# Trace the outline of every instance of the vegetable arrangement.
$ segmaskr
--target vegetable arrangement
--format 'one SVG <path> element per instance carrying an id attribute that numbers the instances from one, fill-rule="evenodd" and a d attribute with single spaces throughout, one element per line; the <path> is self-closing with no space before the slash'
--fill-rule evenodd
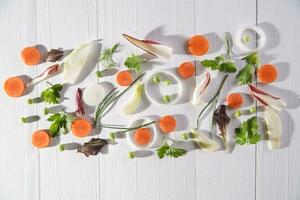
<path id="1" fill-rule="evenodd" d="M 270 148 L 280 148 L 281 132 L 281 123 L 279 113 L 286 105 L 282 100 L 258 88 L 257 80 L 263 84 L 269 84 L 275 81 L 278 75 L 276 66 L 269 64 L 260 65 L 259 55 L 257 51 L 250 52 L 239 60 L 245 64 L 240 70 L 236 63 L 237 57 L 232 58 L 232 51 L 233 43 L 230 35 L 225 33 L 225 52 L 211 59 L 200 60 L 201 65 L 206 72 L 202 75 L 201 80 L 194 89 L 193 95 L 190 104 L 201 109 L 196 120 L 196 126 L 183 133 L 181 142 L 188 141 L 194 142 L 195 147 L 209 152 L 213 152 L 222 149 L 229 150 L 232 142 L 238 145 L 248 145 L 255 144 L 261 140 L 263 135 L 260 131 L 257 114 L 256 102 L 262 105 L 265 120 L 267 141 Z M 106 124 L 102 122 L 104 118 L 117 103 L 120 98 L 132 89 L 133 93 L 121 110 L 124 115 L 134 114 L 138 111 L 144 97 L 144 76 L 146 72 L 141 72 L 142 64 L 149 61 L 139 55 L 131 53 L 125 60 L 123 65 L 124 69 L 118 69 L 122 66 L 114 60 L 114 55 L 121 51 L 121 46 L 119 42 L 110 48 L 104 48 L 99 57 L 99 63 L 104 69 L 96 72 L 96 76 L 101 79 L 104 75 L 103 70 L 114 69 L 118 71 L 115 75 L 115 81 L 122 89 L 114 87 L 109 91 L 103 86 L 99 84 L 92 84 L 84 89 L 78 88 L 75 95 L 76 99 L 76 110 L 70 114 L 64 111 L 53 113 L 47 119 L 51 125 L 46 129 L 35 131 L 32 135 L 32 145 L 37 148 L 44 148 L 50 145 L 52 138 L 71 133 L 78 138 L 88 137 L 94 131 L 100 134 L 103 129 L 111 129 L 108 140 L 99 137 L 95 137 L 77 147 L 77 152 L 82 153 L 86 156 L 97 155 L 103 147 L 118 139 L 117 135 L 124 135 L 136 147 L 143 149 L 153 149 L 159 159 L 166 157 L 177 158 L 187 154 L 187 150 L 176 147 L 176 141 L 169 136 L 176 130 L 178 123 L 175 116 L 169 115 L 162 116 L 156 120 L 150 120 L 127 126 L 116 124 Z M 24 63 L 31 66 L 46 62 L 58 62 L 48 68 L 40 75 L 29 81 L 24 80 L 21 76 L 9 77 L 4 84 L 4 89 L 7 95 L 13 97 L 25 96 L 27 88 L 62 72 L 63 83 L 75 84 L 86 69 L 92 52 L 94 43 L 90 42 L 78 46 L 68 55 L 63 59 L 63 50 L 53 49 L 49 51 L 43 51 L 36 46 L 23 48 L 21 55 Z M 248 111 L 249 118 L 241 122 L 234 130 L 234 141 L 230 141 L 232 134 L 228 129 L 230 123 L 246 113 L 240 110 L 244 105 L 244 95 L 237 92 L 228 93 L 225 99 L 220 99 L 222 90 L 228 78 L 237 72 L 235 78 L 237 87 L 247 87 L 250 95 L 254 101 L 252 106 Z M 151 40 L 141 40 L 123 33 L 124 38 L 137 47 L 157 58 L 169 59 L 172 54 L 172 48 Z M 64 100 L 62 96 L 64 84 L 59 83 L 55 84 L 47 83 L 47 87 L 38 97 L 28 99 L 29 104 L 39 103 L 43 102 L 49 104 L 60 104 Z M 209 52 L 210 45 L 208 39 L 202 35 L 196 35 L 188 39 L 186 46 L 187 51 L 194 56 L 202 56 Z M 196 76 L 197 67 L 193 61 L 183 61 L 176 71 L 181 82 Z M 207 103 L 203 100 L 212 81 L 211 73 L 219 73 L 222 77 L 218 87 L 215 91 L 209 91 L 213 94 Z M 158 73 L 152 76 L 148 83 L 155 87 L 162 85 L 170 87 L 174 82 Z M 207 135 L 200 129 L 203 116 L 207 111 L 211 108 L 211 129 Z M 85 104 L 96 108 L 93 116 L 86 115 Z M 168 94 L 161 97 L 163 104 L 169 104 L 172 100 L 172 96 Z M 40 120 L 39 116 L 22 117 L 23 123 L 30 123 L 30 119 Z M 132 159 L 136 157 L 134 151 L 130 151 L 127 156 Z M 58 147 L 60 151 L 65 151 L 65 145 L 61 143 Z M 47 116 L 51 111 L 46 107 L 43 112 Z M 242 40 L 246 42 L 251 39 L 241 36 Z M 215 137 L 219 137 L 220 141 Z"/>

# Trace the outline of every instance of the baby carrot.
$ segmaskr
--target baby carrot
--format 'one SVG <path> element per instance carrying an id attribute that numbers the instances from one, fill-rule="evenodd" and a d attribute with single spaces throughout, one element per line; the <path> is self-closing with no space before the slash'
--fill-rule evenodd
<path id="1" fill-rule="evenodd" d="M 244 100 L 243 99 L 242 95 L 238 93 L 232 93 L 228 95 L 227 98 L 227 102 L 228 106 L 232 109 L 236 109 L 240 108 L 243 103 Z"/>
<path id="2" fill-rule="evenodd" d="M 184 62 L 181 64 L 180 65 L 177 70 L 180 76 L 185 79 L 189 78 L 195 75 L 195 67 L 193 63 L 191 62 Z"/>
<path id="3" fill-rule="evenodd" d="M 162 117 L 159 121 L 159 126 L 162 132 L 167 133 L 169 133 L 175 130 L 176 126 L 176 121 L 174 117 L 170 115 L 169 115 Z"/>
<path id="4" fill-rule="evenodd" d="M 71 126 L 71 130 L 73 134 L 74 135 L 81 138 L 86 136 L 90 134 L 92 130 L 92 126 L 90 122 L 88 120 L 81 118 L 80 119 L 76 119 L 72 122 Z"/>
<path id="5" fill-rule="evenodd" d="M 119 72 L 116 76 L 116 82 L 121 86 L 128 86 L 132 83 L 133 79 L 132 74 L 128 71 L 123 71 Z"/>
<path id="6" fill-rule="evenodd" d="M 134 136 L 135 142 L 139 145 L 145 145 L 149 143 L 152 137 L 152 134 L 150 129 L 148 128 L 139 128 L 139 130 L 138 128 L 134 134 Z"/>
<path id="7" fill-rule="evenodd" d="M 45 130 L 39 130 L 33 133 L 31 138 L 32 140 L 32 145 L 37 148 L 42 148 L 47 147 L 50 143 L 50 137 L 47 131 Z"/>
<path id="8" fill-rule="evenodd" d="M 275 66 L 271 64 L 266 64 L 264 65 L 263 65 L 257 69 L 257 75 L 260 82 L 267 84 L 273 82 L 277 77 L 277 70 Z"/>
<path id="9" fill-rule="evenodd" d="M 40 63 L 42 58 L 42 54 L 37 47 L 28 47 L 24 48 L 21 52 L 21 54 L 22 60 L 23 60 L 25 64 L 32 66 L 32 65 L 36 65 Z"/>
<path id="10" fill-rule="evenodd" d="M 18 77 L 11 77 L 6 80 L 4 84 L 4 90 L 8 96 L 14 97 L 18 97 L 23 95 L 25 91 L 26 87 L 26 85 L 22 78 Z"/>
<path id="11" fill-rule="evenodd" d="M 203 36 L 199 35 L 196 35 L 194 36 L 188 40 L 187 47 L 188 50 L 192 55 L 199 56 L 203 55 L 207 53 L 209 49 L 209 43 L 207 39 Z"/>

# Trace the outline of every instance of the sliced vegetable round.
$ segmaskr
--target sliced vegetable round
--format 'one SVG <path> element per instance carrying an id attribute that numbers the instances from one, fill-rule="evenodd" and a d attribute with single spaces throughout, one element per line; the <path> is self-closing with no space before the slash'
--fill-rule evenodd
<path id="1" fill-rule="evenodd" d="M 170 115 L 169 115 L 162 117 L 159 121 L 159 126 L 162 132 L 167 133 L 169 133 L 175 130 L 176 128 L 176 121 L 174 117 Z"/>
<path id="2" fill-rule="evenodd" d="M 232 93 L 227 96 L 227 100 L 228 106 L 232 109 L 237 109 L 241 107 L 243 103 L 244 99 L 243 101 L 243 96 L 241 94 L 237 93 Z"/>
<path id="3" fill-rule="evenodd" d="M 81 138 L 86 136 L 90 134 L 92 130 L 92 126 L 90 122 L 86 119 L 80 118 L 81 119 L 76 119 L 72 122 L 71 127 L 71 128 L 73 135 L 74 135 Z"/>
<path id="4" fill-rule="evenodd" d="M 266 84 L 271 83 L 276 80 L 277 76 L 277 70 L 275 66 L 271 64 L 267 64 L 263 65 L 257 69 L 257 74 L 259 81 Z"/>
<path id="5" fill-rule="evenodd" d="M 106 95 L 106 90 L 102 85 L 98 84 L 93 84 L 91 85 L 90 85 L 85 88 L 82 96 L 83 100 L 87 105 L 92 106 L 96 106 L 103 100 Z"/>
<path id="6" fill-rule="evenodd" d="M 140 128 L 135 131 L 134 136 L 135 142 L 139 145 L 145 145 L 151 142 L 152 136 L 153 134 L 149 128 Z"/>
<path id="7" fill-rule="evenodd" d="M 47 131 L 45 130 L 39 130 L 33 133 L 31 139 L 32 141 L 32 145 L 37 148 L 42 148 L 47 147 L 50 143 L 50 137 Z"/>
<path id="8" fill-rule="evenodd" d="M 23 95 L 25 91 L 26 87 L 26 85 L 22 78 L 18 77 L 11 77 L 6 80 L 4 84 L 4 89 L 7 95 L 11 97 L 19 97 Z"/>
<path id="9" fill-rule="evenodd" d="M 207 39 L 203 36 L 199 35 L 196 35 L 194 36 L 188 40 L 187 47 L 188 50 L 192 55 L 199 56 L 203 55 L 207 53 L 209 49 L 209 43 Z"/>
<path id="10" fill-rule="evenodd" d="M 180 65 L 177 70 L 180 76 L 185 79 L 189 78 L 195 75 L 195 67 L 193 63 L 191 62 L 184 62 L 181 64 Z"/>
<path id="11" fill-rule="evenodd" d="M 119 72 L 116 76 L 116 79 L 117 83 L 121 86 L 128 86 L 133 82 L 133 78 L 131 72 L 129 71 L 123 71 Z"/>
<path id="12" fill-rule="evenodd" d="M 22 60 L 23 60 L 25 64 L 30 65 L 36 65 L 40 63 L 42 58 L 42 54 L 37 47 L 28 47 L 24 48 L 21 52 L 21 54 Z"/>

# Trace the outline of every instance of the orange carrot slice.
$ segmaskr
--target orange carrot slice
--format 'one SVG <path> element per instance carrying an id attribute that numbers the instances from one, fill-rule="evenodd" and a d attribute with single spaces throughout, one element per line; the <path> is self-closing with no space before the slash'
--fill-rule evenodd
<path id="1" fill-rule="evenodd" d="M 7 95 L 13 97 L 18 97 L 23 95 L 25 91 L 26 87 L 26 85 L 22 78 L 18 77 L 11 77 L 6 80 L 4 84 L 4 89 Z"/>
<path id="2" fill-rule="evenodd" d="M 199 35 L 196 35 L 194 36 L 188 40 L 187 47 L 188 50 L 192 55 L 199 56 L 203 55 L 207 53 L 209 49 L 209 43 L 207 39 L 203 36 Z"/>
<path id="3" fill-rule="evenodd" d="M 135 142 L 139 145 L 145 145 L 149 143 L 152 137 L 152 133 L 150 129 L 148 128 L 139 128 L 139 130 L 138 128 L 134 134 L 134 138 Z"/>
<path id="4" fill-rule="evenodd" d="M 180 76 L 185 79 L 189 78 L 195 75 L 195 67 L 193 63 L 191 62 L 183 62 L 178 68 L 177 70 Z"/>
<path id="5" fill-rule="evenodd" d="M 277 75 L 277 70 L 275 66 L 271 64 L 265 64 L 258 68 L 257 73 L 259 81 L 266 84 L 273 82 L 275 79 L 276 81 Z"/>
<path id="6" fill-rule="evenodd" d="M 238 93 L 232 93 L 227 96 L 227 100 L 228 106 L 232 109 L 236 109 L 240 108 L 244 101 L 242 95 Z"/>
<path id="7" fill-rule="evenodd" d="M 121 86 L 128 86 L 132 83 L 133 79 L 132 74 L 128 71 L 122 71 L 118 73 L 116 77 L 116 79 L 117 83 Z"/>
<path id="8" fill-rule="evenodd" d="M 42 148 L 47 147 L 50 143 L 50 137 L 47 131 L 45 130 L 37 130 L 39 131 L 35 131 L 32 135 L 31 140 L 32 138 L 32 145 L 37 148 Z"/>
<path id="9" fill-rule="evenodd" d="M 33 47 L 28 47 L 24 48 L 21 52 L 21 56 L 25 64 L 30 65 L 36 65 L 40 63 L 42 58 L 42 53 L 37 49 L 39 48 Z"/>
<path id="10" fill-rule="evenodd" d="M 176 121 L 174 117 L 170 115 L 169 115 L 162 117 L 159 121 L 159 126 L 162 132 L 167 133 L 169 133 L 175 130 L 176 126 Z"/>
<path id="11" fill-rule="evenodd" d="M 71 130 L 73 134 L 74 135 L 80 138 L 84 137 L 90 134 L 92 130 L 92 126 L 90 122 L 86 119 L 80 118 L 81 119 L 76 119 L 72 122 L 71 126 Z"/>

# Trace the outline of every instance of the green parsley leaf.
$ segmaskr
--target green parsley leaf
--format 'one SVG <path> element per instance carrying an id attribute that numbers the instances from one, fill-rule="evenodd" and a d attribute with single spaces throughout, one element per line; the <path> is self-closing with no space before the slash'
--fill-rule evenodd
<path id="1" fill-rule="evenodd" d="M 255 144 L 262 139 L 260 134 L 258 134 L 258 130 L 257 117 L 253 117 L 245 121 L 241 124 L 241 127 L 235 129 L 236 139 L 236 143 L 240 145 L 249 144 Z"/>
<path id="2" fill-rule="evenodd" d="M 177 158 L 186 154 L 188 152 L 184 149 L 176 148 L 171 146 L 166 143 L 155 151 L 157 151 L 158 158 L 159 157 L 161 159 L 165 157 L 165 156 L 174 157 L 172 158 Z"/>
<path id="3" fill-rule="evenodd" d="M 141 68 L 141 64 L 143 60 L 138 56 L 133 54 L 130 55 L 132 56 L 127 57 L 127 58 L 124 64 L 128 69 L 133 70 L 136 72 L 139 72 Z"/>
<path id="4" fill-rule="evenodd" d="M 237 81 L 238 79 L 238 84 L 241 85 L 252 83 L 253 79 L 253 74 L 255 70 L 255 69 L 259 64 L 259 60 L 257 52 L 252 52 L 254 53 L 251 53 L 247 56 L 241 59 L 243 60 L 247 63 L 246 64 L 239 72 L 236 77 Z"/>
<path id="5" fill-rule="evenodd" d="M 59 113 L 56 113 L 50 116 L 50 117 L 46 120 L 52 122 L 49 129 L 50 135 L 53 137 L 60 135 L 61 133 L 65 134 L 68 133 L 68 129 L 67 124 L 68 124 L 67 119 L 67 115 L 63 112 Z"/>
<path id="6" fill-rule="evenodd" d="M 58 104 L 60 100 L 60 93 L 63 88 L 63 85 L 61 84 L 54 84 L 56 85 L 52 85 L 50 86 L 52 87 L 48 88 L 41 93 L 41 98 L 42 98 L 44 102 L 46 102 L 50 104 Z"/>
<path id="7" fill-rule="evenodd" d="M 115 68 L 117 67 L 117 63 L 113 61 L 113 55 L 120 50 L 120 44 L 119 43 L 115 44 L 113 47 L 109 48 L 106 48 L 101 54 L 99 60 L 100 63 L 104 68 L 109 69 Z"/>
<path id="8" fill-rule="evenodd" d="M 236 67 L 234 63 L 230 61 L 224 61 L 224 60 L 223 56 L 218 56 L 213 60 L 205 60 L 201 61 L 201 64 L 206 68 L 210 68 L 212 70 L 217 70 L 221 72 L 229 73 L 233 73 L 236 72 Z"/>

